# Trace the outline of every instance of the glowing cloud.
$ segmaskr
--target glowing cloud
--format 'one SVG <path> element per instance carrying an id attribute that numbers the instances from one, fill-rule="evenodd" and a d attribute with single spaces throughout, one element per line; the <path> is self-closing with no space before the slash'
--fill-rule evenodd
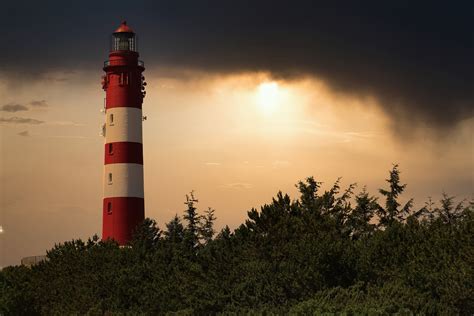
<path id="1" fill-rule="evenodd" d="M 274 82 L 264 82 L 259 85 L 257 91 L 257 104 L 265 115 L 271 114 L 275 111 L 278 106 L 280 100 L 279 99 L 280 94 L 279 87 L 278 83 Z"/>

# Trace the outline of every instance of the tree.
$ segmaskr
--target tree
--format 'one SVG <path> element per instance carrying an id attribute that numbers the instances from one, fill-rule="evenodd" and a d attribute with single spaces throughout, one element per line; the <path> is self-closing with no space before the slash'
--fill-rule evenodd
<path id="1" fill-rule="evenodd" d="M 301 204 L 305 210 L 310 211 L 315 211 L 319 210 L 318 205 L 319 200 L 318 197 L 318 191 L 322 183 L 315 181 L 313 177 L 308 177 L 305 182 L 301 181 L 296 185 L 301 195 L 300 198 Z"/>
<path id="2" fill-rule="evenodd" d="M 5 267 L 0 272 L 0 315 L 39 315 L 39 305 L 34 304 L 34 289 L 33 280 L 34 274 L 32 270 L 24 266 L 17 266 L 15 267 Z"/>
<path id="3" fill-rule="evenodd" d="M 371 235 L 374 231 L 376 226 L 372 221 L 376 211 L 377 211 L 379 206 L 377 202 L 377 198 L 369 195 L 365 186 L 360 194 L 355 197 L 356 205 L 352 212 L 348 215 L 347 224 L 351 235 L 353 239 L 358 239 L 364 236 Z"/>
<path id="4" fill-rule="evenodd" d="M 160 229 L 159 229 L 155 220 L 148 218 L 146 218 L 136 229 L 134 232 L 133 237 L 130 243 L 132 247 L 145 253 L 155 249 L 160 241 L 161 233 Z"/>
<path id="5" fill-rule="evenodd" d="M 171 243 L 178 244 L 176 243 L 181 243 L 184 239 L 184 228 L 178 215 L 176 214 L 172 220 L 168 223 L 166 225 L 167 230 L 164 232 L 165 240 Z"/>
<path id="6" fill-rule="evenodd" d="M 215 233 L 214 226 L 214 222 L 216 218 L 214 214 L 215 210 L 211 208 L 208 208 L 205 212 L 205 214 L 199 219 L 201 219 L 199 228 L 199 232 L 204 245 L 208 244 L 212 239 Z"/>
<path id="7" fill-rule="evenodd" d="M 187 222 L 187 224 L 185 228 L 184 239 L 188 247 L 193 253 L 199 244 L 199 216 L 197 212 L 195 205 L 198 201 L 194 196 L 194 192 L 192 190 L 189 195 L 186 195 L 186 200 L 185 205 L 187 205 L 187 208 L 183 217 Z"/>
<path id="8" fill-rule="evenodd" d="M 464 210 L 463 203 L 465 201 L 462 201 L 455 206 L 454 205 L 454 198 L 453 196 L 449 196 L 445 193 L 443 193 L 443 197 L 440 201 L 441 205 L 441 207 L 436 210 L 439 216 L 439 217 L 444 223 L 449 224 L 453 224 L 462 214 L 463 208 Z"/>
<path id="9" fill-rule="evenodd" d="M 390 190 L 380 189 L 378 190 L 382 195 L 386 197 L 386 204 L 385 208 L 379 206 L 377 214 L 379 218 L 379 226 L 384 227 L 390 226 L 396 221 L 403 221 L 410 212 L 413 204 L 413 199 L 411 199 L 402 207 L 404 208 L 399 209 L 400 203 L 398 202 L 398 198 L 403 192 L 407 184 L 400 184 L 400 172 L 396 163 L 390 172 L 390 178 L 385 180 L 390 184 Z"/>

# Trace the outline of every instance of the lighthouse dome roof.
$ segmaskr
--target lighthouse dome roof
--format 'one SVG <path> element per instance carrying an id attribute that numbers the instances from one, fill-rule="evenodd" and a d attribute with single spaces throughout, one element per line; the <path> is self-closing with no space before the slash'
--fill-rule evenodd
<path id="1" fill-rule="evenodd" d="M 120 26 L 116 29 L 114 33 L 134 33 L 132 29 L 128 26 L 126 21 L 123 21 Z"/>

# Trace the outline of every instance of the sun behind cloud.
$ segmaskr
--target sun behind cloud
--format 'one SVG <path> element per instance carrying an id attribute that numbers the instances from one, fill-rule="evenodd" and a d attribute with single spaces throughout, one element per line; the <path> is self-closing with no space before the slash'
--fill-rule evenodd
<path id="1" fill-rule="evenodd" d="M 269 115 L 275 112 L 281 100 L 279 98 L 281 93 L 280 92 L 279 86 L 277 82 L 271 81 L 273 82 L 264 82 L 259 85 L 257 89 L 257 95 L 256 93 L 258 107 L 265 115 Z"/>

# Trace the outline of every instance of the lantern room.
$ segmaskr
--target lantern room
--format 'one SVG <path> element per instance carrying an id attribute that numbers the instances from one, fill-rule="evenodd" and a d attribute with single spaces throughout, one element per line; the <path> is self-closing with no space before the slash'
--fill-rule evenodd
<path id="1" fill-rule="evenodd" d="M 123 21 L 116 31 L 112 34 L 111 51 L 132 51 L 137 52 L 138 50 L 137 43 L 137 39 L 135 34 L 132 29 L 128 26 L 126 21 Z"/>

